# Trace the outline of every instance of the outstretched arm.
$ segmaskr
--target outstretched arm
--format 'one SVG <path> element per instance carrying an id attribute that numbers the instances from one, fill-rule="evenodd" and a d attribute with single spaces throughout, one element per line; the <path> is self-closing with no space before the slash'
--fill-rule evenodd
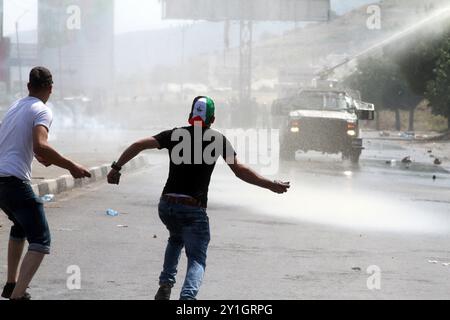
<path id="1" fill-rule="evenodd" d="M 239 179 L 250 184 L 263 188 L 270 190 L 273 192 L 280 194 L 286 193 L 290 187 L 290 183 L 286 182 L 272 181 L 263 177 L 247 166 L 239 162 L 236 156 L 234 159 L 229 159 L 226 161 L 231 169 Z"/>
<path id="2" fill-rule="evenodd" d="M 35 156 L 38 161 L 46 166 L 55 165 L 59 167 L 64 169 L 69 170 L 73 177 L 77 179 L 87 177 L 91 177 L 91 174 L 83 167 L 66 158 L 61 155 L 54 149 L 49 145 L 48 140 L 48 131 L 46 127 L 40 125 L 33 128 L 33 149 Z"/>
<path id="3" fill-rule="evenodd" d="M 134 143 L 123 152 L 116 164 L 118 167 L 122 167 L 141 153 L 145 150 L 157 149 L 160 147 L 159 143 L 155 138 L 151 137 L 151 138 L 142 139 Z M 108 183 L 113 184 L 119 184 L 120 180 L 120 172 L 112 169 L 108 175 Z"/>

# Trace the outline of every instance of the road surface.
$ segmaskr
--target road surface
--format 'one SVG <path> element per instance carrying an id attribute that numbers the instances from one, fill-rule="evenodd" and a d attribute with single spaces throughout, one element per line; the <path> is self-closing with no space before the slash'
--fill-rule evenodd
<path id="1" fill-rule="evenodd" d="M 411 151 L 393 142 L 379 143 L 371 141 L 359 167 L 354 167 L 334 156 L 299 155 L 296 162 L 281 163 L 279 173 L 273 177 L 291 181 L 292 189 L 287 195 L 279 196 L 238 181 L 225 165 L 219 165 L 212 179 L 209 213 L 212 233 L 206 276 L 199 298 L 231 300 L 246 299 L 278 300 L 323 299 L 450 299 L 450 266 L 443 264 L 450 263 L 450 202 L 448 198 L 450 175 L 442 168 L 427 164 L 415 164 L 408 168 L 400 163 L 388 166 L 384 160 Z M 45 261 L 30 289 L 33 299 L 152 299 L 156 291 L 168 232 L 159 220 L 157 212 L 158 199 L 167 176 L 168 162 L 165 152 L 151 153 L 152 163 L 145 169 L 124 176 L 120 188 L 99 183 L 58 196 L 54 202 L 47 204 L 47 213 L 53 236 L 53 252 Z M 0 278 L 6 278 L 6 251 L 10 223 L 0 215 Z M 78 266 L 81 272 L 81 290 L 68 290 L 69 266 Z M 381 272 L 376 274 L 381 289 L 370 290 L 367 285 L 370 267 Z M 183 256 L 180 266 L 180 275 L 172 297 L 177 299 L 185 271 L 186 261 Z M 105 211 L 110 208 L 119 211 L 119 217 L 108 217 Z"/>

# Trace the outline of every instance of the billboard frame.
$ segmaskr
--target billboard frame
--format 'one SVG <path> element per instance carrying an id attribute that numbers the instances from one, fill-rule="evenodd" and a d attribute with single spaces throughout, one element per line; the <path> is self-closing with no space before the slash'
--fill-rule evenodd
<path id="1" fill-rule="evenodd" d="M 231 20 L 240 21 L 244 20 L 248 21 L 301 22 L 328 21 L 330 16 L 331 4 L 331 0 L 162 0 L 163 19 L 178 20 L 195 20 L 224 21 Z"/>

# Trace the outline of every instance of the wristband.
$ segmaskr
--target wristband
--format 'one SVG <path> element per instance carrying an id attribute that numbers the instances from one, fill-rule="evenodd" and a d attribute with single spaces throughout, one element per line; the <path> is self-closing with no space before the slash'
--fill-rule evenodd
<path id="1" fill-rule="evenodd" d="M 118 166 L 116 162 L 113 162 L 112 166 L 111 164 L 111 168 L 119 172 L 122 170 L 122 167 Z"/>

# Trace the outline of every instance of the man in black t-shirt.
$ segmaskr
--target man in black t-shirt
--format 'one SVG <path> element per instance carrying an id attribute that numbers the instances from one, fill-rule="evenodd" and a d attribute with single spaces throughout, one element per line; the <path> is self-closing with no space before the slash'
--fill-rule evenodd
<path id="1" fill-rule="evenodd" d="M 185 248 L 188 261 L 188 265 L 186 277 L 180 296 L 180 300 L 195 300 L 202 282 L 206 266 L 207 251 L 210 240 L 210 234 L 209 221 L 206 210 L 208 203 L 208 191 L 211 177 L 218 159 L 222 157 L 237 177 L 246 182 L 272 191 L 279 194 L 287 192 L 290 187 L 289 183 L 268 180 L 237 160 L 237 155 L 229 141 L 220 133 L 210 128 L 215 120 L 215 106 L 213 100 L 204 96 L 195 98 L 189 120 L 191 126 L 165 131 L 151 138 L 144 139 L 133 144 L 124 152 L 118 161 L 113 163 L 111 171 L 108 176 L 108 183 L 113 184 L 119 184 L 121 176 L 120 172 L 122 167 L 141 152 L 148 149 L 167 149 L 170 157 L 170 167 L 169 176 L 163 192 L 159 206 L 159 216 L 169 231 L 170 236 L 166 250 L 163 270 L 159 279 L 160 287 L 155 297 L 156 300 L 169 300 L 172 288 L 176 281 L 177 269 L 182 249 Z"/>

